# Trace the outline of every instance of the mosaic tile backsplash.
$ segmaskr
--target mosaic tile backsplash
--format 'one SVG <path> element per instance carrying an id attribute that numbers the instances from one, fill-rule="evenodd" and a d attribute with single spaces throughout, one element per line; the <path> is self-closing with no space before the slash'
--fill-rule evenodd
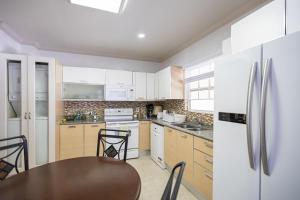
<path id="1" fill-rule="evenodd" d="M 64 101 L 64 109 L 65 115 L 73 115 L 78 112 L 86 114 L 92 111 L 97 113 L 100 118 L 103 118 L 104 114 L 104 108 L 133 108 L 135 112 L 137 107 L 142 117 L 146 115 L 146 105 L 150 103 L 156 105 L 162 105 L 163 109 L 180 114 L 185 114 L 187 118 L 187 121 L 197 121 L 202 124 L 209 125 L 213 125 L 213 114 L 202 113 L 188 112 L 185 108 L 184 100 L 165 100 L 167 101 L 155 102 L 129 102 L 119 101 L 121 102 L 115 101 Z"/>
<path id="2" fill-rule="evenodd" d="M 166 110 L 180 114 L 186 115 L 186 120 L 189 121 L 196 121 L 201 123 L 202 124 L 212 126 L 213 124 L 213 114 L 204 113 L 200 113 L 192 112 L 185 110 L 185 101 L 183 100 L 166 100 L 163 104 L 165 110 Z"/>

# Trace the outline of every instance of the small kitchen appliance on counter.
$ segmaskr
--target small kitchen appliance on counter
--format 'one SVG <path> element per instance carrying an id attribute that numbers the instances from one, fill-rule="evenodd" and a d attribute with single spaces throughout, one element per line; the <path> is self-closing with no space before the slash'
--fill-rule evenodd
<path id="1" fill-rule="evenodd" d="M 153 104 L 147 104 L 146 106 L 146 110 L 147 118 L 149 118 L 153 117 L 154 112 L 154 108 Z"/>

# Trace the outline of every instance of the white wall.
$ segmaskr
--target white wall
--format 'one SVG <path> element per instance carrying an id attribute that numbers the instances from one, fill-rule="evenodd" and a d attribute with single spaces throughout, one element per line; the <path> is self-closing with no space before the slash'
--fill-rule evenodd
<path id="1" fill-rule="evenodd" d="M 196 64 L 209 59 L 222 55 L 222 42 L 229 37 L 230 37 L 230 24 L 228 24 L 218 29 L 217 30 L 196 42 L 191 45 L 173 56 L 162 62 L 162 67 L 165 67 L 171 65 L 175 65 L 187 67 L 191 65 Z"/>
<path id="2" fill-rule="evenodd" d="M 200 63 L 218 56 L 223 55 L 223 50 L 226 55 L 229 54 L 231 50 L 230 42 L 229 38 L 231 37 L 231 25 L 237 21 L 258 9 L 273 0 L 253 0 L 253 1 L 241 8 L 235 11 L 237 13 L 232 13 L 231 19 L 221 27 L 217 29 L 205 37 L 197 41 L 191 45 L 174 55 L 162 62 L 161 69 L 171 65 L 175 65 L 179 66 L 188 67 L 192 65 Z M 223 40 L 227 40 L 224 43 L 226 45 L 223 49 Z"/>
<path id="3" fill-rule="evenodd" d="M 132 71 L 149 72 L 155 72 L 159 70 L 161 66 L 161 64 L 157 62 L 149 62 L 136 60 L 117 58 L 97 56 L 86 55 L 61 52 L 53 51 L 40 50 L 32 46 L 22 45 L 15 40 L 3 31 L 0 28 L 0 52 L 7 53 L 17 53 L 21 54 L 42 56 L 49 57 L 53 57 L 57 59 L 61 63 L 64 65 L 83 67 L 90 67 L 112 69 L 120 69 Z"/>

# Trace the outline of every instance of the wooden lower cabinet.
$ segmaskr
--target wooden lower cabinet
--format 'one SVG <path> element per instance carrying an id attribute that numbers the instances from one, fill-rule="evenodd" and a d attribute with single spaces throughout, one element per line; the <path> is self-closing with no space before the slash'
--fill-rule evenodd
<path id="1" fill-rule="evenodd" d="M 185 161 L 187 163 L 186 164 L 183 177 L 185 180 L 186 181 L 191 184 L 193 183 L 193 149 L 193 136 L 189 134 L 178 131 L 176 131 L 177 133 L 177 162 Z"/>
<path id="2" fill-rule="evenodd" d="M 101 128 L 105 128 L 105 123 L 100 123 L 102 124 L 88 124 L 64 125 L 60 125 L 59 142 L 59 158 L 60 160 L 78 157 L 87 156 L 94 156 L 96 155 L 97 143 L 98 133 Z M 102 149 L 100 149 L 100 154 L 102 153 Z"/>
<path id="3" fill-rule="evenodd" d="M 213 171 L 213 157 L 204 153 L 201 152 L 201 151 L 194 149 L 194 162 L 196 162 L 205 168 L 211 171 Z"/>
<path id="4" fill-rule="evenodd" d="M 100 129 L 104 129 L 105 128 L 105 124 L 103 123 L 101 124 L 88 124 L 84 125 L 84 156 L 94 156 L 96 155 L 97 145 L 98 133 Z M 101 145 L 100 148 L 100 155 L 102 155 L 103 149 Z"/>
<path id="5" fill-rule="evenodd" d="M 193 137 L 195 138 L 194 141 L 194 148 L 200 151 L 209 155 L 213 156 L 213 142 L 209 141 L 208 140 L 197 137 Z"/>
<path id="6" fill-rule="evenodd" d="M 210 200 L 212 199 L 212 195 L 213 177 L 213 173 L 209 170 L 206 169 L 200 165 L 198 163 L 194 162 L 194 187 L 206 197 L 206 199 Z"/>
<path id="7" fill-rule="evenodd" d="M 164 159 L 166 164 L 171 168 L 173 168 L 177 163 L 177 134 L 176 130 L 166 127 L 164 129 Z"/>
<path id="8" fill-rule="evenodd" d="M 148 121 L 140 121 L 139 126 L 139 149 L 142 150 L 150 150 L 150 123 L 152 122 Z"/>
<path id="9" fill-rule="evenodd" d="M 60 160 L 65 159 L 77 157 L 80 157 L 84 155 L 83 147 L 84 145 L 83 140 L 84 142 L 84 134 L 83 125 L 61 125 L 60 128 L 60 150 L 59 148 L 60 156 Z"/>

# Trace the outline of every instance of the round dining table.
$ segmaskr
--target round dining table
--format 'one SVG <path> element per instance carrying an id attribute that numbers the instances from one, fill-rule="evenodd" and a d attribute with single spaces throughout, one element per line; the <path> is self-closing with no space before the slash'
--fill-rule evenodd
<path id="1" fill-rule="evenodd" d="M 20 173 L 10 177 L 0 183 L 0 199 L 3 200 L 97 200 L 135 200 L 139 198 L 141 187 L 141 181 L 137 172 L 132 166 L 125 162 L 111 158 L 103 157 L 82 157 L 78 158 L 68 159 L 46 164 Z"/>

